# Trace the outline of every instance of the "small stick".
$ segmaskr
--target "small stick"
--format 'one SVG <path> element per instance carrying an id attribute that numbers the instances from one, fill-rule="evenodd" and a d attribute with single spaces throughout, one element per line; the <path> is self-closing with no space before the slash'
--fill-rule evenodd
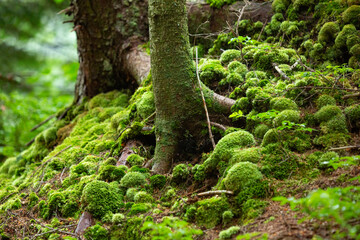
<path id="1" fill-rule="evenodd" d="M 52 115 L 48 117 L 48 118 L 41 122 L 30 130 L 30 132 L 33 132 L 34 131 L 49 121 L 56 116 L 55 115 L 55 114 Z"/>
<path id="2" fill-rule="evenodd" d="M 298 60 L 289 68 L 292 70 L 299 64 L 299 60 Z"/>
<path id="3" fill-rule="evenodd" d="M 342 99 L 346 99 L 354 97 L 360 97 L 360 93 L 354 93 L 356 94 L 351 94 L 343 96 Z"/>
<path id="4" fill-rule="evenodd" d="M 219 128 L 225 131 L 227 130 L 227 127 L 224 126 L 218 123 L 212 122 L 210 122 L 211 125 Z"/>
<path id="5" fill-rule="evenodd" d="M 25 144 L 26 147 L 30 146 L 33 142 L 34 144 L 35 138 L 33 138 L 33 139 L 29 141 L 29 142 Z"/>
<path id="6" fill-rule="evenodd" d="M 202 196 L 213 195 L 219 195 L 224 193 L 227 194 L 231 195 L 235 194 L 231 191 L 223 190 L 217 190 L 215 191 L 211 191 L 199 193 L 198 196 Z"/>
<path id="7" fill-rule="evenodd" d="M 346 146 L 342 147 L 334 148 L 329 149 L 329 151 L 341 150 L 346 149 L 356 148 L 360 148 L 360 145 L 356 145 L 354 146 Z"/>
<path id="8" fill-rule="evenodd" d="M 272 63 L 272 64 L 276 70 L 284 79 L 289 80 L 291 79 L 278 67 L 276 63 Z"/>
<path id="9" fill-rule="evenodd" d="M 71 107 L 71 106 L 67 108 L 66 108 L 64 112 L 59 116 L 57 120 L 61 120 L 67 113 L 70 109 Z"/>
<path id="10" fill-rule="evenodd" d="M 45 228 L 51 229 L 50 230 L 50 231 L 43 233 L 37 234 L 31 237 L 31 239 L 33 239 L 39 236 L 49 233 L 53 232 L 57 232 L 68 235 L 76 237 L 77 239 L 81 239 L 78 234 L 76 234 L 71 232 L 63 231 L 59 229 L 55 229 L 49 226 L 47 226 L 43 224 L 39 221 L 37 219 L 33 218 L 38 224 Z"/>
<path id="11" fill-rule="evenodd" d="M 208 112 L 204 96 L 202 88 L 199 74 L 198 61 L 198 49 L 196 46 L 196 73 L 198 81 L 201 94 L 203 102 L 206 115 L 208 126 L 209 133 L 210 139 L 212 143 L 213 148 L 215 149 L 216 146 L 213 135 L 212 134 L 210 121 Z"/>
<path id="12" fill-rule="evenodd" d="M 259 41 L 263 32 L 266 25 L 268 21 L 267 19 L 263 26 L 257 39 L 257 41 Z"/>

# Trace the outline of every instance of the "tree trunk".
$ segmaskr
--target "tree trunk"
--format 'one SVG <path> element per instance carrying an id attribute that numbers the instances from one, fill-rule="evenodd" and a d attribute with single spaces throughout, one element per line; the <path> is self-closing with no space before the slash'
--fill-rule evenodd
<path id="1" fill-rule="evenodd" d="M 186 137 L 191 135 L 201 119 L 203 110 L 199 93 L 197 90 L 195 71 L 194 65 L 191 57 L 187 23 L 187 14 L 185 6 L 186 0 L 149 0 L 149 7 L 150 40 L 152 76 L 156 110 L 156 146 L 154 159 L 153 171 L 157 173 L 167 173 L 171 167 L 172 162 L 179 158 L 180 151 L 186 141 Z"/>
<path id="2" fill-rule="evenodd" d="M 135 85 L 134 80 L 128 75 L 123 66 L 122 55 L 126 50 L 130 48 L 133 41 L 133 36 L 141 36 L 140 41 L 146 41 L 148 36 L 147 3 L 142 1 L 135 1 L 125 4 L 120 0 L 104 0 L 100 1 L 82 0 L 73 0 L 70 7 L 69 13 L 74 15 L 74 29 L 77 35 L 77 40 L 79 59 L 80 64 L 75 92 L 75 103 L 81 102 L 84 97 L 92 97 L 102 92 L 110 91 L 115 89 L 128 88 Z"/>
<path id="3" fill-rule="evenodd" d="M 142 1 L 104 0 L 102 1 L 80 0 L 72 0 L 70 8 L 66 9 L 64 12 L 74 17 L 74 31 L 76 31 L 80 66 L 76 85 L 75 96 L 75 103 L 81 102 L 84 97 L 92 97 L 102 92 L 106 92 L 116 89 L 128 88 L 133 89 L 139 85 L 145 74 L 149 70 L 145 64 L 143 69 L 134 68 L 131 60 L 142 61 L 146 56 L 142 51 L 136 52 L 136 46 L 148 40 L 148 7 L 146 0 Z M 239 12 L 245 4 L 242 2 L 238 2 L 230 6 L 226 5 L 220 9 L 211 9 L 208 4 L 190 3 L 186 4 L 189 17 L 190 34 L 194 43 L 210 41 L 216 37 L 216 33 L 220 32 L 227 24 L 236 22 Z M 271 7 L 271 3 L 267 2 L 263 3 L 252 2 L 244 11 L 243 17 L 255 21 L 259 20 L 264 21 L 270 17 Z M 198 40 L 201 38 L 207 38 L 204 40 Z M 140 80 L 136 81 L 135 77 Z"/>

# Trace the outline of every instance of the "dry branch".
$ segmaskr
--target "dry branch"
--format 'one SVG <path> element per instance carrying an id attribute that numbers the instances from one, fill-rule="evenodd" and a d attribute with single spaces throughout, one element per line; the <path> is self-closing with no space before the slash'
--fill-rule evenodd
<path id="1" fill-rule="evenodd" d="M 210 122 L 211 125 L 221 129 L 224 131 L 228 130 L 226 129 L 228 128 L 223 125 L 218 123 L 212 122 Z"/>
<path id="2" fill-rule="evenodd" d="M 356 148 L 360 148 L 360 145 L 356 145 L 354 146 L 346 146 L 342 147 L 334 148 L 329 149 L 329 151 L 333 151 L 347 149 Z"/>
<path id="3" fill-rule="evenodd" d="M 284 79 L 289 80 L 291 79 L 278 67 L 276 63 L 272 63 L 272 64 L 277 72 L 278 72 Z"/>
<path id="4" fill-rule="evenodd" d="M 231 195 L 235 194 L 231 191 L 223 190 L 217 190 L 215 191 L 211 191 L 199 193 L 198 196 L 202 196 L 215 195 L 220 195 L 224 193 L 227 194 Z"/>
<path id="5" fill-rule="evenodd" d="M 41 122 L 30 130 L 30 132 L 33 132 L 34 131 L 49 121 L 56 116 L 55 115 L 55 114 L 52 115 L 48 117 L 48 118 Z"/>
<path id="6" fill-rule="evenodd" d="M 360 91 L 359 93 L 351 94 L 343 96 L 342 99 L 346 99 L 354 97 L 360 97 Z"/>

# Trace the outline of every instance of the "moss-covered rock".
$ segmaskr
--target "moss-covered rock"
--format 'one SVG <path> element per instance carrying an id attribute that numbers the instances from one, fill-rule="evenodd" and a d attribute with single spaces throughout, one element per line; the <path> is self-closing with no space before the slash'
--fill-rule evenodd
<path id="1" fill-rule="evenodd" d="M 336 105 L 336 101 L 333 97 L 326 94 L 322 94 L 324 95 L 320 95 L 316 101 L 317 108 L 320 109 L 325 106 L 330 105 Z"/>
<path id="2" fill-rule="evenodd" d="M 101 219 L 106 213 L 111 212 L 116 212 L 119 208 L 121 206 L 122 198 L 117 189 L 113 186 L 105 182 L 96 180 L 87 184 L 84 189 L 81 196 L 82 208 L 86 210 L 92 214 L 96 218 Z"/>
<path id="3" fill-rule="evenodd" d="M 230 239 L 236 234 L 239 232 L 240 232 L 241 228 L 238 226 L 233 226 L 229 228 L 220 232 L 219 235 L 219 239 L 221 240 Z"/>
<path id="4" fill-rule="evenodd" d="M 245 64 L 242 63 L 238 61 L 233 61 L 231 62 L 230 62 L 228 66 L 228 71 L 229 69 L 230 73 L 237 73 L 243 77 L 245 77 L 245 73 L 246 74 L 248 70 Z"/>
<path id="5" fill-rule="evenodd" d="M 145 159 L 137 154 L 132 154 L 127 158 L 127 162 L 131 165 L 129 166 L 136 166 L 134 165 L 142 166 L 145 160 Z"/>
<path id="6" fill-rule="evenodd" d="M 320 30 L 318 37 L 318 41 L 328 43 L 332 43 L 335 39 L 336 35 L 340 30 L 339 25 L 335 22 L 328 22 L 324 24 Z"/>
<path id="7" fill-rule="evenodd" d="M 319 123 L 324 122 L 329 120 L 335 116 L 340 115 L 342 115 L 342 113 L 341 109 L 337 106 L 332 105 L 328 105 L 323 107 L 317 112 L 316 112 L 314 116 Z"/>
<path id="8" fill-rule="evenodd" d="M 95 225 L 90 227 L 86 229 L 84 235 L 86 240 L 105 240 L 109 239 L 109 234 L 107 230 L 103 227 L 97 224 Z"/>
<path id="9" fill-rule="evenodd" d="M 164 187 L 166 183 L 167 179 L 166 176 L 162 175 L 154 175 L 150 177 L 150 184 L 153 189 L 160 189 Z"/>
<path id="10" fill-rule="evenodd" d="M 251 103 L 247 97 L 241 97 L 240 99 L 236 100 L 235 104 L 231 107 L 232 112 L 236 112 L 240 110 L 245 114 L 251 111 L 251 107 L 252 107 Z"/>
<path id="11" fill-rule="evenodd" d="M 285 110 L 281 112 L 274 118 L 273 123 L 275 127 L 281 126 L 284 121 L 287 121 L 295 123 L 299 123 L 300 121 L 300 112 L 295 110 Z"/>
<path id="12" fill-rule="evenodd" d="M 259 139 L 263 139 L 264 136 L 270 128 L 269 127 L 268 125 L 264 124 L 260 124 L 256 126 L 254 130 L 254 136 Z"/>
<path id="13" fill-rule="evenodd" d="M 337 36 L 335 40 L 335 46 L 340 49 L 347 49 L 347 44 L 346 44 L 349 37 L 353 36 L 353 35 L 357 34 L 357 32 L 356 27 L 352 24 L 346 24 L 341 31 Z"/>
<path id="14" fill-rule="evenodd" d="M 270 102 L 270 108 L 278 111 L 291 110 L 298 110 L 298 107 L 296 103 L 292 100 L 288 98 L 280 97 L 275 97 L 277 98 L 272 98 Z"/>
<path id="15" fill-rule="evenodd" d="M 218 142 L 214 151 L 210 157 L 204 162 L 204 166 L 207 172 L 214 170 L 217 166 L 220 161 L 224 161 L 227 162 L 231 158 L 233 154 L 235 149 L 238 149 L 255 145 L 255 140 L 252 134 L 244 130 L 240 130 L 229 134 L 224 137 Z"/>
<path id="16" fill-rule="evenodd" d="M 346 117 L 348 119 L 351 128 L 360 128 L 360 120 L 359 122 L 360 116 L 360 104 L 355 104 L 353 105 L 348 107 L 344 109 Z"/>
<path id="17" fill-rule="evenodd" d="M 342 18 L 345 23 L 349 24 L 353 24 L 358 28 L 360 28 L 360 24 L 359 20 L 360 16 L 360 5 L 352 5 L 342 13 Z"/>
<path id="18" fill-rule="evenodd" d="M 241 51 L 233 49 L 232 49 L 224 51 L 221 55 L 220 60 L 220 61 L 222 65 L 226 65 L 231 62 L 235 60 L 239 60 L 239 62 L 242 58 Z"/>
<path id="19" fill-rule="evenodd" d="M 203 61 L 203 62 L 200 66 L 199 71 L 200 69 L 200 78 L 202 82 L 208 85 L 211 84 L 216 81 L 226 78 L 226 77 L 228 73 L 226 69 L 222 66 L 219 60 L 207 59 Z"/>
<path id="20" fill-rule="evenodd" d="M 248 162 L 240 162 L 231 167 L 223 181 L 224 189 L 232 191 L 237 192 L 241 191 L 244 187 L 250 187 L 251 183 L 252 183 L 257 180 L 262 179 L 262 175 L 258 168 L 255 164 Z"/>
<path id="21" fill-rule="evenodd" d="M 360 44 L 355 44 L 355 45 L 351 47 L 349 53 L 353 56 L 359 59 L 360 57 Z"/>
<path id="22" fill-rule="evenodd" d="M 98 179 L 101 180 L 110 182 L 115 181 L 120 181 L 125 174 L 126 174 L 124 170 L 120 167 L 118 167 L 111 165 L 105 165 L 100 167 L 99 172 Z"/>
<path id="23" fill-rule="evenodd" d="M 192 171 L 194 178 L 195 181 L 200 182 L 204 181 L 206 176 L 205 171 L 205 167 L 203 165 L 197 164 L 192 168 Z"/>
<path id="24" fill-rule="evenodd" d="M 330 133 L 348 133 L 348 131 L 344 115 L 336 115 L 329 120 L 325 122 L 322 122 L 320 126 L 323 133 L 327 134 Z"/>
<path id="25" fill-rule="evenodd" d="M 197 208 L 195 218 L 196 222 L 199 226 L 203 226 L 207 228 L 212 228 L 221 223 L 222 217 L 223 212 L 229 209 L 229 204 L 226 199 L 227 198 L 219 197 L 212 197 L 214 198 L 206 199 L 197 202 L 196 205 Z"/>
<path id="26" fill-rule="evenodd" d="M 144 185 L 146 183 L 146 179 L 144 175 L 145 174 L 143 174 L 139 172 L 129 172 L 121 179 L 120 184 L 123 187 L 129 188 L 132 187 L 136 187 Z"/>
<path id="27" fill-rule="evenodd" d="M 134 197 L 134 202 L 137 203 L 152 203 L 154 200 L 152 196 L 146 192 L 142 191 L 140 191 L 136 193 Z"/>
<path id="28" fill-rule="evenodd" d="M 149 116 L 153 113 L 155 112 L 155 110 L 154 95 L 152 91 L 146 91 L 142 96 L 140 100 L 136 103 L 136 107 L 138 115 L 143 119 L 147 118 Z"/>
<path id="29" fill-rule="evenodd" d="M 179 164 L 173 168 L 172 176 L 172 180 L 177 183 L 180 183 L 188 179 L 190 172 L 188 166 L 185 164 Z"/>
<path id="30" fill-rule="evenodd" d="M 237 150 L 234 151 L 234 154 L 229 161 L 230 166 L 235 164 L 239 162 L 250 162 L 255 163 L 259 162 L 259 161 L 261 157 L 259 148 L 255 147 L 251 148 L 249 148 Z"/>

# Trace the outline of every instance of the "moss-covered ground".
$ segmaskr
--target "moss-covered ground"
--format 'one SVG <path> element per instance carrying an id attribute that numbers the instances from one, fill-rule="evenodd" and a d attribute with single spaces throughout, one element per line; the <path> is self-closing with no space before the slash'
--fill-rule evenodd
<path id="1" fill-rule="evenodd" d="M 150 75 L 134 93 L 114 91 L 98 95 L 66 110 L 60 110 L 58 115 L 63 117 L 37 136 L 33 144 L 19 155 L 8 159 L 0 165 L 0 239 L 78 239 L 74 233 L 80 216 L 86 211 L 94 217 L 96 223 L 85 231 L 84 239 L 322 239 L 359 239 L 360 180 L 359 159 L 360 104 L 358 96 L 347 96 L 358 92 L 360 85 L 360 28 L 359 1 L 340 1 L 273 0 L 273 17 L 266 24 L 244 20 L 235 24 L 241 37 L 233 35 L 235 31 L 221 34 L 210 48 L 198 46 L 209 52 L 200 61 L 200 78 L 209 87 L 235 100 L 230 117 L 209 116 L 227 129 L 212 127 L 218 145 L 213 151 L 205 146 L 210 144 L 204 123 L 202 151 L 182 159 L 174 159 L 172 172 L 166 175 L 156 175 L 147 168 L 154 154 L 155 138 L 154 120 L 156 115 Z M 126 161 L 119 161 L 124 149 L 131 140 L 137 143 Z M 198 196 L 201 192 L 226 190 L 222 193 Z M 217 8 L 225 1 L 209 1 Z"/>

